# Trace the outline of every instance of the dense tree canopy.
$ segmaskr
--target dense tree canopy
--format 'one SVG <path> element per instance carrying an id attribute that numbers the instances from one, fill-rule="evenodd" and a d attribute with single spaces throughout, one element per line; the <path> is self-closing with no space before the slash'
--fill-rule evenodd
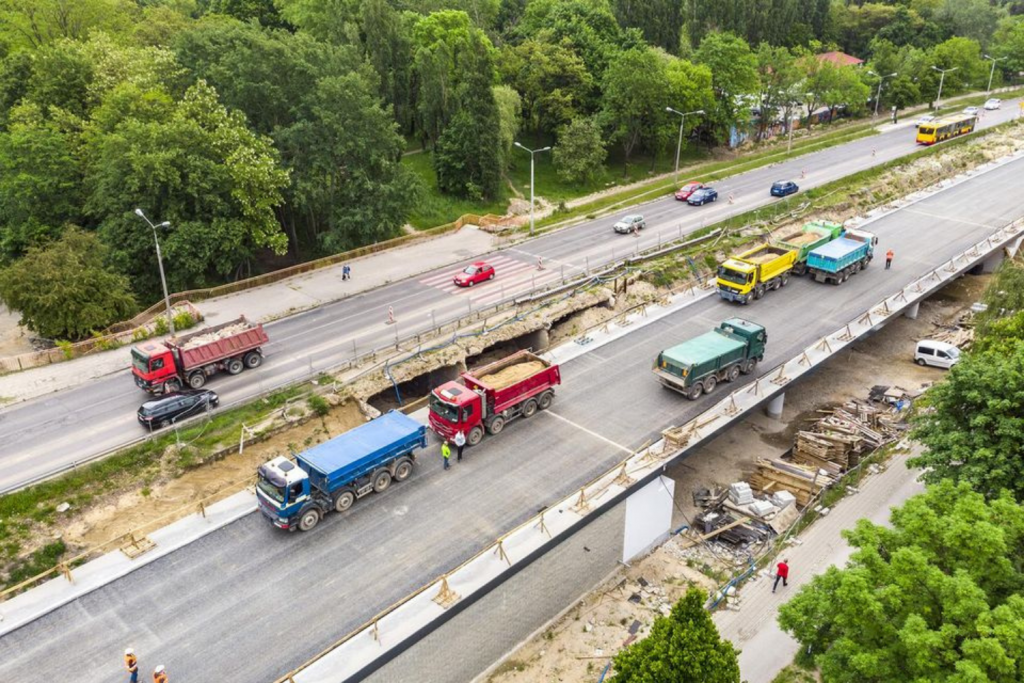
<path id="1" fill-rule="evenodd" d="M 1024 531 L 1024 509 L 1007 492 L 988 501 L 966 484 L 938 483 L 891 513 L 891 529 L 862 520 L 843 535 L 855 549 L 847 568 L 830 567 L 780 608 L 779 622 L 813 657 L 826 683 L 889 683 L 893 681 L 1018 682 L 1024 674 Z"/>

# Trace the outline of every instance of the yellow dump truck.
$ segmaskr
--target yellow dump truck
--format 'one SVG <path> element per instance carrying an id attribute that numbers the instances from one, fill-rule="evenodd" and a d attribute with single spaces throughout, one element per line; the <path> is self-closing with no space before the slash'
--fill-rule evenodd
<path id="1" fill-rule="evenodd" d="M 732 256 L 719 266 L 717 276 L 717 285 L 720 296 L 725 299 L 746 304 L 752 299 L 761 299 L 769 289 L 777 289 L 785 285 L 799 255 L 799 251 L 768 245 L 763 245 Z"/>

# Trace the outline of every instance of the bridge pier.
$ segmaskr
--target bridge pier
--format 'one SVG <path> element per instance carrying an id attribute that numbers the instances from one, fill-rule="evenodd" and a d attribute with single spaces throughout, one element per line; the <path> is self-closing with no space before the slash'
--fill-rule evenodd
<path id="1" fill-rule="evenodd" d="M 784 405 L 785 393 L 783 392 L 772 398 L 766 406 L 765 409 L 767 416 L 773 419 L 780 419 L 782 415 Z"/>
<path id="2" fill-rule="evenodd" d="M 1005 249 L 997 249 L 991 253 L 983 260 L 969 271 L 973 275 L 990 273 L 994 272 L 1001 264 L 1005 257 Z"/>
<path id="3" fill-rule="evenodd" d="M 912 320 L 916 320 L 919 314 L 920 302 L 916 302 L 913 304 L 904 311 L 903 315 L 907 318 Z"/>

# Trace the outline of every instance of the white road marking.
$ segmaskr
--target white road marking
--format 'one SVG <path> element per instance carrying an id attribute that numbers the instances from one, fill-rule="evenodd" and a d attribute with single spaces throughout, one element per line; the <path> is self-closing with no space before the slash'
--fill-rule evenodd
<path id="1" fill-rule="evenodd" d="M 633 454 L 632 450 L 605 437 L 566 418 L 550 410 L 547 410 L 540 413 L 556 418 L 590 435 L 615 447 L 628 454 Z"/>
<path id="2" fill-rule="evenodd" d="M 998 226 L 966 220 L 949 216 L 939 215 L 917 209 L 909 208 L 901 209 L 906 212 L 929 217 L 945 221 L 954 221 L 972 226 L 986 228 L 995 230 L 1000 226 Z"/>

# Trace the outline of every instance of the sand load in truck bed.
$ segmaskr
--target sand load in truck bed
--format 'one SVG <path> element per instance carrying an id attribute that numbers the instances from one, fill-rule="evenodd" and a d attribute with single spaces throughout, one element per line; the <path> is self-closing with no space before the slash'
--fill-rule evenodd
<path id="1" fill-rule="evenodd" d="M 479 377 L 479 381 L 484 384 L 497 390 L 506 388 L 543 371 L 546 367 L 544 363 L 540 361 L 528 361 L 505 368 L 497 372 Z"/>
<path id="2" fill-rule="evenodd" d="M 235 336 L 251 328 L 250 324 L 245 322 L 242 322 L 209 332 L 202 332 L 193 337 L 187 339 L 181 347 L 183 349 L 192 349 L 212 343 L 219 340 Z"/>
<path id="3" fill-rule="evenodd" d="M 809 244 L 822 239 L 822 235 L 816 232 L 800 232 L 783 237 L 780 241 L 793 246 L 801 246 L 807 244 Z"/>
<path id="4" fill-rule="evenodd" d="M 754 263 L 763 264 L 774 260 L 779 257 L 779 254 L 770 252 L 766 252 L 745 257 L 744 260 Z"/>

